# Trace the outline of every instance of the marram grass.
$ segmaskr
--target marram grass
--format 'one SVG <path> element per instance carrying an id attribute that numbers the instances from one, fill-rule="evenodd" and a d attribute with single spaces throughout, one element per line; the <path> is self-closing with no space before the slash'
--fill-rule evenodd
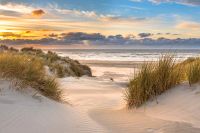
<path id="1" fill-rule="evenodd" d="M 50 77 L 45 74 L 44 65 L 43 61 L 37 57 L 29 55 L 21 54 L 17 53 L 3 52 L 5 53 L 0 53 L 0 74 L 1 78 L 7 79 L 13 81 L 16 86 L 16 88 L 20 89 L 25 88 L 29 86 L 35 89 L 41 93 L 42 94 L 52 99 L 56 100 L 60 100 L 61 98 L 61 91 L 59 88 L 58 84 L 55 80 L 54 78 Z"/>
<path id="2" fill-rule="evenodd" d="M 92 76 L 91 70 L 88 66 L 80 64 L 78 61 L 70 59 L 69 57 L 62 57 L 56 54 L 55 52 L 49 51 L 46 53 L 45 53 L 40 49 L 35 49 L 32 47 L 25 47 L 27 48 L 22 48 L 20 52 L 21 54 L 28 55 L 37 56 L 35 57 L 43 59 L 44 63 L 51 69 L 49 70 L 58 77 L 61 78 L 68 76 L 71 76 L 80 77 L 84 75 Z M 4 46 L 2 47 L 5 49 L 9 49 L 8 47 Z"/>
<path id="3" fill-rule="evenodd" d="M 199 83 L 200 81 L 200 60 L 198 59 L 197 59 L 191 63 L 190 64 L 188 68 L 187 75 L 188 81 L 191 87 L 192 83 L 193 84 Z"/>
<path id="4" fill-rule="evenodd" d="M 125 98 L 127 102 L 128 107 L 130 108 L 134 107 L 138 107 L 140 106 L 149 100 L 154 98 L 172 87 L 173 87 L 181 82 L 182 76 L 182 71 L 181 67 L 177 67 L 174 59 L 172 56 L 166 55 L 159 59 L 158 63 L 144 63 L 141 69 L 134 79 L 130 80 L 128 87 L 126 90 L 125 94 Z"/>

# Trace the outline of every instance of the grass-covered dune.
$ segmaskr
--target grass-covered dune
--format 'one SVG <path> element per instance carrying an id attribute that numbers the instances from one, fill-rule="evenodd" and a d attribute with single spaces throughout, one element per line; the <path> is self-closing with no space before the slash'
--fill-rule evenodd
<path id="1" fill-rule="evenodd" d="M 139 107 L 140 106 L 149 100 L 154 98 L 175 86 L 181 83 L 186 81 L 191 85 L 200 82 L 200 59 L 198 58 L 189 58 L 183 62 L 177 63 L 173 56 L 167 55 L 166 55 L 161 58 L 155 63 L 144 63 L 141 68 L 139 72 L 135 75 L 133 79 L 131 79 L 126 90 L 125 95 L 126 100 L 129 108 L 135 107 Z"/>
<path id="2" fill-rule="evenodd" d="M 11 52 L 16 54 L 17 53 L 23 55 L 29 55 L 39 58 L 43 61 L 46 66 L 48 66 L 50 71 L 58 77 L 60 78 L 68 76 L 72 76 L 79 77 L 86 75 L 88 76 L 92 76 L 92 73 L 90 68 L 86 65 L 80 64 L 77 60 L 73 60 L 68 57 L 62 57 L 56 54 L 55 52 L 49 51 L 46 53 L 44 52 L 40 49 L 35 49 L 32 47 L 26 47 L 19 50 L 12 47 L 9 47 L 5 45 L 1 45 L 0 48 L 0 52 Z"/>
<path id="3" fill-rule="evenodd" d="M 21 53 L 24 54 L 33 55 L 43 59 L 45 64 L 49 67 L 50 71 L 55 74 L 59 77 L 61 78 L 67 76 L 75 76 L 80 77 L 84 75 L 91 76 L 92 76 L 92 74 L 91 70 L 88 66 L 80 64 L 77 60 L 73 60 L 68 57 L 62 57 L 57 55 L 56 53 L 49 51 L 46 53 L 45 53 L 40 49 L 35 49 L 31 47 L 27 47 L 29 48 L 23 48 L 21 49 Z"/>
<path id="4" fill-rule="evenodd" d="M 54 100 L 60 101 L 61 99 L 61 91 L 59 88 L 58 84 L 55 79 L 55 78 L 48 76 L 45 73 L 44 64 L 42 60 L 33 56 L 29 55 L 24 55 L 17 53 L 13 53 L 8 52 L 4 53 L 0 53 L 0 74 L 1 78 L 8 80 L 11 80 L 13 85 L 18 89 L 23 89 L 27 87 L 31 87 L 35 89 L 42 94 Z"/>
<path id="5" fill-rule="evenodd" d="M 23 48 L 20 50 L 18 50 L 14 48 L 5 46 L 6 45 L 1 45 L 0 48 L 0 78 L 8 80 L 10 80 L 13 86 L 18 89 L 23 89 L 29 87 L 30 87 L 36 90 L 45 96 L 57 101 L 61 101 L 62 93 L 56 80 L 56 77 L 74 76 L 78 76 L 79 77 L 85 75 L 92 76 L 91 71 L 89 67 L 81 64 L 77 61 L 71 59 L 67 57 L 61 57 L 56 54 L 56 53 L 49 51 L 45 54 L 41 49 L 27 48 Z M 46 69 L 47 67 L 51 74 L 50 75 L 47 71 Z"/>

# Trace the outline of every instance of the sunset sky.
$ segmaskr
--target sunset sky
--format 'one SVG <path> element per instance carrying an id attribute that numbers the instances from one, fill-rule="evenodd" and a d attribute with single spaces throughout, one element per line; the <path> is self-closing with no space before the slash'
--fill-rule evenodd
<path id="1" fill-rule="evenodd" d="M 71 39 L 69 43 L 77 43 L 77 37 L 79 42 L 104 39 L 104 43 L 108 36 L 112 38 L 131 39 L 137 39 L 137 40 L 146 38 L 157 39 L 161 38 L 172 39 L 182 38 L 183 39 L 195 38 L 196 39 L 200 38 L 200 1 L 196 0 L 0 0 L 0 38 L 1 42 L 10 42 L 17 39 L 22 43 L 26 43 L 26 40 L 38 40 L 32 43 L 40 43 L 40 40 L 44 42 L 47 40 L 51 41 L 66 39 Z"/>

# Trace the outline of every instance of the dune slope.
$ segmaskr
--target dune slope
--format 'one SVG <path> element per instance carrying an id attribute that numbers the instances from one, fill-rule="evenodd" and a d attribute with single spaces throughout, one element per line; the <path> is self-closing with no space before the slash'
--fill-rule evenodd
<path id="1" fill-rule="evenodd" d="M 58 79 L 64 92 L 64 97 L 70 104 L 61 104 L 48 99 L 38 94 L 33 97 L 34 92 L 29 90 L 21 92 L 15 91 L 13 89 L 9 89 L 9 82 L 1 80 L 0 85 L 0 128 L 0 132 L 5 133 L 11 133 L 15 132 L 26 133 L 67 133 L 65 132 L 74 133 L 91 133 L 95 132 L 104 133 L 175 133 L 200 133 L 200 117 L 199 113 L 200 109 L 200 86 L 198 85 L 191 87 L 187 84 L 183 84 L 172 89 L 157 98 L 157 100 L 150 101 L 138 109 L 128 110 L 125 106 L 125 102 L 123 98 L 123 92 L 126 86 L 124 84 L 106 79 L 88 77 L 76 78 L 69 77 L 67 78 Z"/>
<path id="2" fill-rule="evenodd" d="M 62 80 L 63 86 L 66 86 L 66 94 L 68 94 L 66 97 L 75 108 L 88 115 L 97 122 L 101 125 L 105 127 L 109 132 L 118 133 L 145 133 L 149 132 L 166 133 L 173 133 L 177 132 L 184 133 L 196 133 L 200 132 L 200 118 L 199 114 L 200 106 L 200 86 L 189 87 L 189 84 L 183 84 L 172 89 L 157 98 L 157 100 L 150 101 L 143 106 L 138 109 L 129 110 L 125 107 L 125 103 L 123 99 L 123 92 L 126 86 L 124 86 L 121 84 L 107 80 L 104 80 L 96 78 L 83 78 L 79 79 L 67 78 Z"/>
<path id="3" fill-rule="evenodd" d="M 1 80 L 0 85 L 1 90 L 0 91 L 0 133 L 83 133 L 100 132 L 98 133 L 106 132 L 102 127 L 98 125 L 94 122 L 87 116 L 78 112 L 73 108 L 66 104 L 61 104 L 48 99 L 43 96 L 38 94 L 34 96 L 35 92 L 31 89 L 25 90 L 21 92 L 15 90 L 10 87 L 10 82 Z"/>
<path id="4" fill-rule="evenodd" d="M 90 113 L 91 117 L 106 127 L 112 132 L 122 133 L 126 132 L 129 133 L 145 133 L 149 132 L 156 133 L 196 133 L 200 132 L 200 118 L 199 114 L 200 106 L 200 86 L 189 87 L 189 86 L 184 84 L 179 86 L 168 91 L 162 95 L 157 98 L 158 99 L 147 103 L 138 109 L 129 110 L 125 109 L 117 110 L 95 110 Z"/>

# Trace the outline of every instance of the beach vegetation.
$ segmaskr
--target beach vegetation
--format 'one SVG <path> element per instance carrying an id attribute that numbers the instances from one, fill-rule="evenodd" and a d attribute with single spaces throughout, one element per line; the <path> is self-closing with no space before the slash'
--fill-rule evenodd
<path id="1" fill-rule="evenodd" d="M 193 84 L 199 83 L 200 81 L 200 60 L 198 59 L 196 59 L 196 60 L 189 64 L 189 65 L 187 73 L 188 83 L 189 81 L 190 86 Z"/>
<path id="2" fill-rule="evenodd" d="M 22 89 L 27 87 L 31 87 L 39 92 L 44 95 L 50 98 L 58 101 L 61 100 L 61 91 L 58 84 L 54 78 L 46 75 L 45 73 L 43 61 L 41 59 L 34 56 L 28 55 L 24 55 L 17 53 L 11 53 L 8 52 L 4 53 L 0 53 L 0 74 L 1 78 L 9 80 L 11 80 L 13 85 L 18 89 Z"/>
<path id="3" fill-rule="evenodd" d="M 77 60 L 73 60 L 68 57 L 62 57 L 57 54 L 57 53 L 50 51 L 49 51 L 46 53 L 45 53 L 40 49 L 35 49 L 32 47 L 25 47 L 27 48 L 22 48 L 21 51 L 22 53 L 36 56 L 42 59 L 46 66 L 48 66 L 51 72 L 55 74 L 57 77 L 62 78 L 66 76 L 73 76 L 80 77 L 84 75 L 91 76 L 92 76 L 92 74 L 91 70 L 87 65 L 83 65 L 78 62 Z"/>
<path id="4" fill-rule="evenodd" d="M 126 101 L 129 108 L 135 107 L 139 107 L 140 106 L 146 102 L 151 99 L 153 99 L 167 90 L 181 83 L 183 74 L 181 66 L 177 67 L 177 65 L 173 56 L 165 55 L 158 60 L 158 62 L 154 63 L 144 63 L 142 66 L 140 71 L 134 76 L 136 78 L 134 78 L 129 81 L 128 88 L 126 89 L 125 96 Z"/>
<path id="5" fill-rule="evenodd" d="M 59 101 L 61 98 L 62 93 L 57 82 L 55 78 L 57 77 L 62 78 L 66 76 L 72 76 L 79 77 L 85 75 L 91 76 L 92 75 L 91 70 L 88 66 L 80 64 L 78 61 L 70 59 L 69 57 L 62 57 L 52 51 L 44 52 L 40 49 L 36 49 L 32 47 L 26 47 L 19 50 L 12 47 L 9 47 L 5 45 L 0 45 L 0 77 L 4 79 L 11 80 L 15 88 L 19 90 L 29 87 L 31 87 L 39 92 L 45 96 L 46 96 L 52 99 Z M 49 69 L 51 73 L 47 72 Z"/>

